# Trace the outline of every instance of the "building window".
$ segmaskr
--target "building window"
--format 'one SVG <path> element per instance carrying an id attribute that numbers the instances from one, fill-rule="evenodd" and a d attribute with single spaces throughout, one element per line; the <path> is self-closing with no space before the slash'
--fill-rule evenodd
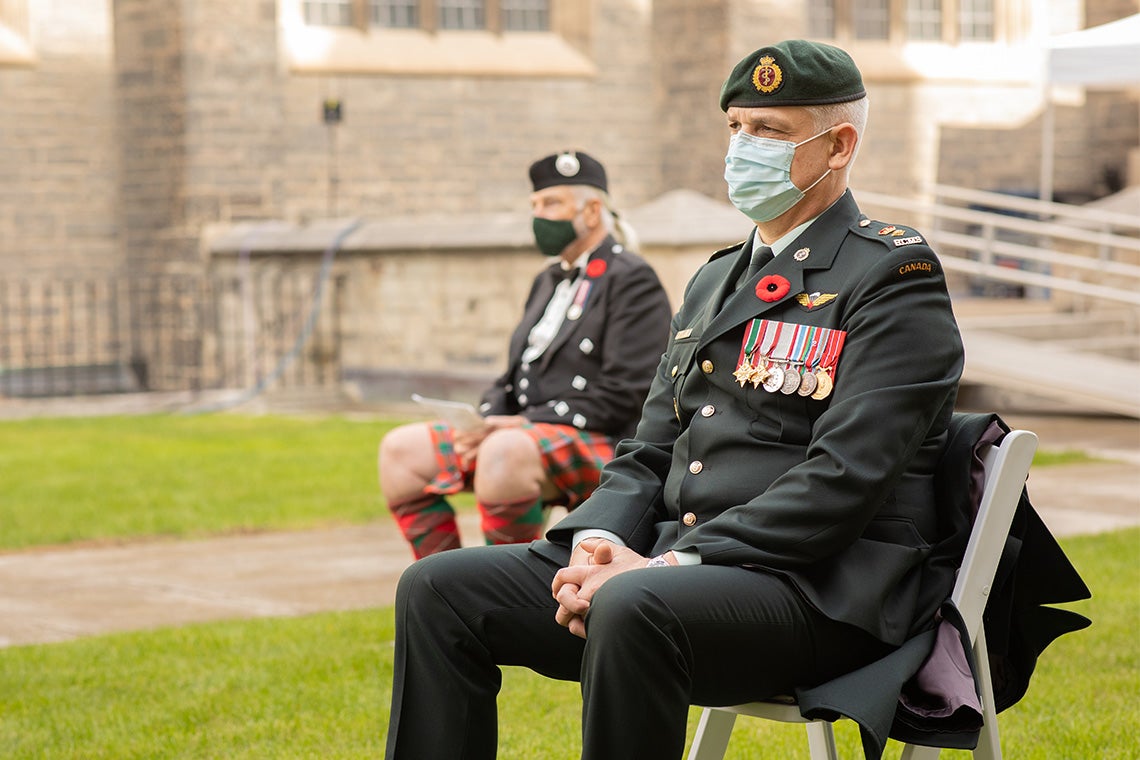
<path id="1" fill-rule="evenodd" d="M 908 39 L 917 41 L 924 40 L 941 41 L 943 25 L 942 20 L 943 9 L 941 0 L 907 0 L 906 13 L 906 27 Z"/>
<path id="2" fill-rule="evenodd" d="M 419 0 L 370 0 L 371 22 L 372 26 L 400 29 L 415 29 L 420 27 Z"/>
<path id="3" fill-rule="evenodd" d="M 807 27 L 810 35 L 824 39 L 904 42 L 913 41 L 955 44 L 962 42 L 992 42 L 998 38 L 996 0 L 807 0 Z"/>
<path id="4" fill-rule="evenodd" d="M 530 32 L 551 31 L 550 21 L 552 0 L 302 0 L 303 22 L 312 26 L 405 29 L 420 29 L 426 31 L 453 30 L 523 31 Z"/>
<path id="5" fill-rule="evenodd" d="M 482 0 L 439 0 L 439 29 L 450 29 L 473 30 L 486 28 L 485 10 L 486 2 Z"/>
<path id="6" fill-rule="evenodd" d="M 502 29 L 509 31 L 548 31 L 550 27 L 550 15 L 549 0 L 500 0 L 502 17 Z"/>
<path id="7" fill-rule="evenodd" d="M 810 37 L 828 39 L 836 38 L 835 0 L 809 0 L 807 5 L 808 23 L 808 33 Z"/>
<path id="8" fill-rule="evenodd" d="M 282 34 L 283 57 L 292 73 L 334 74 L 338 73 L 546 77 L 594 77 L 598 72 L 590 56 L 593 46 L 593 27 L 598 14 L 594 3 L 581 0 L 276 0 Z"/>
<path id="9" fill-rule="evenodd" d="M 867 40 L 885 40 L 890 38 L 890 0 L 852 0 L 852 8 L 854 16 L 853 35 L 856 39 Z"/>
<path id="10" fill-rule="evenodd" d="M 958 24 L 959 36 L 962 41 L 992 41 L 995 37 L 994 9 L 993 0 L 958 0 L 959 4 Z"/>
<path id="11" fill-rule="evenodd" d="M 304 0 L 303 6 L 305 22 L 312 25 L 325 26 L 353 26 L 354 4 L 353 0 Z"/>

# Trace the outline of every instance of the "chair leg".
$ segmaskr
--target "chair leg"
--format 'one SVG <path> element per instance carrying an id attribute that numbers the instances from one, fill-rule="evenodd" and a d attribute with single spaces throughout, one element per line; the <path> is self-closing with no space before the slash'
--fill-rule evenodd
<path id="1" fill-rule="evenodd" d="M 736 718 L 736 713 L 710 708 L 704 708 L 701 715 L 688 756 L 688 760 L 722 760 L 726 752 Z"/>
<path id="2" fill-rule="evenodd" d="M 980 664 L 978 668 L 983 714 L 983 724 L 980 732 L 978 745 L 973 754 L 975 760 L 1002 760 L 992 681 L 988 665 L 988 652 L 985 636 L 984 627 L 979 627 L 974 646 L 975 659 Z"/>
<path id="3" fill-rule="evenodd" d="M 917 745 L 907 744 L 904 748 L 899 760 L 937 760 L 940 755 L 940 748 Z"/>
<path id="4" fill-rule="evenodd" d="M 837 748 L 831 723 L 824 721 L 814 721 L 806 724 L 811 760 L 838 760 Z"/>

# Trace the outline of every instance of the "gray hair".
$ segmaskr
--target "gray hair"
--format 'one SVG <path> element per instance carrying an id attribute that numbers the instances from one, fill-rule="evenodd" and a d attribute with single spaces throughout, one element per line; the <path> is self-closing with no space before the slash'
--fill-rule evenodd
<path id="1" fill-rule="evenodd" d="M 868 121 L 869 106 L 869 97 L 865 96 L 856 100 L 841 103 L 812 106 L 808 107 L 813 119 L 815 132 L 822 132 L 833 126 L 844 123 L 849 123 L 854 126 L 859 139 L 856 145 L 856 156 Z"/>
<path id="2" fill-rule="evenodd" d="M 612 202 L 608 194 L 599 188 L 587 185 L 572 185 L 571 187 L 577 206 L 582 207 L 588 200 L 597 199 L 601 204 L 601 211 L 602 223 L 607 232 L 611 234 L 626 248 L 633 250 L 638 250 L 638 238 L 635 230 L 613 207 Z"/>

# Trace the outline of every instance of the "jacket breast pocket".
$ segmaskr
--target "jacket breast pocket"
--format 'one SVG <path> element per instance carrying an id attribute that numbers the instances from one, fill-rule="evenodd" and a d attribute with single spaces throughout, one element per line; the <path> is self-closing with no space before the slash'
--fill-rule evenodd
<path id="1" fill-rule="evenodd" d="M 676 393 L 692 365 L 694 355 L 698 341 L 698 337 L 691 337 L 673 343 L 669 350 L 668 359 L 666 363 L 666 371 Z"/>

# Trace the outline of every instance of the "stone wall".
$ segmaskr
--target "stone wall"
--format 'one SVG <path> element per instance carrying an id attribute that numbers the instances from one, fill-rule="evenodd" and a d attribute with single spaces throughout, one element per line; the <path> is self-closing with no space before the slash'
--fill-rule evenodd
<path id="1" fill-rule="evenodd" d="M 551 261 L 537 255 L 529 228 L 527 213 L 427 215 L 395 220 L 323 223 L 305 226 L 249 224 L 219 227 L 210 235 L 211 277 L 222 280 L 237 278 L 244 265 L 262 277 L 281 269 L 318 272 L 331 253 L 328 280 L 338 279 L 337 326 L 339 361 L 342 376 L 370 399 L 403 400 L 413 391 L 428 394 L 469 397 L 504 368 L 509 337 L 519 319 L 534 276 Z M 730 207 L 682 190 L 632 211 L 629 216 L 643 242 L 643 255 L 656 268 L 674 308 L 679 307 L 686 282 L 714 250 L 744 238 L 750 223 Z"/>
<path id="2" fill-rule="evenodd" d="M 750 0 L 592 0 L 567 41 L 585 65 L 580 71 L 555 75 L 537 69 L 506 75 L 464 71 L 430 74 L 307 69 L 294 64 L 283 29 L 295 0 L 73 0 L 27 0 L 35 60 L 25 65 L 0 64 L 0 94 L 6 106 L 0 130 L 0 263 L 14 269 L 199 271 L 207 261 L 202 235 L 208 225 L 273 219 L 296 223 L 342 218 L 394 219 L 409 215 L 525 211 L 529 161 L 567 146 L 588 150 L 607 164 L 616 205 L 629 210 L 680 187 L 722 200 L 725 127 L 716 103 L 720 84 L 734 61 L 764 41 L 804 34 L 803 3 Z M 927 71 L 894 46 L 859 44 L 851 48 L 863 67 L 872 100 L 871 127 L 852 176 L 852 186 L 911 196 L 935 180 L 1003 190 L 1037 186 L 1041 97 L 1021 49 L 999 45 L 932 51 L 939 65 Z M 1058 191 L 1091 198 L 1111 190 L 1110 169 L 1124 165 L 1137 140 L 1136 99 L 1117 93 L 1093 94 L 1058 113 Z M 1137 11 L 1137 0 L 1098 0 L 1084 13 L 1090 25 Z M 337 126 L 322 122 L 321 104 L 330 97 L 342 103 L 344 118 Z M 1049 0 L 1048 7 L 1077 8 L 1079 0 Z"/>
<path id="3" fill-rule="evenodd" d="M 31 63 L 0 63 L 0 253 L 0 268 L 11 274 L 75 266 L 112 270 L 121 263 L 120 230 L 116 218 L 118 179 L 118 136 L 115 131 L 114 82 L 110 68 L 111 30 L 108 2 L 36 3 L 35 12 L 26 15 L 27 38 L 35 42 Z"/>
<path id="4" fill-rule="evenodd" d="M 718 106 L 720 85 L 732 64 L 728 59 L 729 0 L 698 3 L 681 0 L 656 0 L 654 4 L 653 27 L 653 58 L 658 64 L 654 96 L 659 119 L 652 132 L 661 145 L 662 185 L 658 192 L 676 188 L 689 188 L 713 197 L 724 198 L 723 161 L 728 132 Z M 702 44 L 678 44 L 678 39 L 699 38 Z"/>

